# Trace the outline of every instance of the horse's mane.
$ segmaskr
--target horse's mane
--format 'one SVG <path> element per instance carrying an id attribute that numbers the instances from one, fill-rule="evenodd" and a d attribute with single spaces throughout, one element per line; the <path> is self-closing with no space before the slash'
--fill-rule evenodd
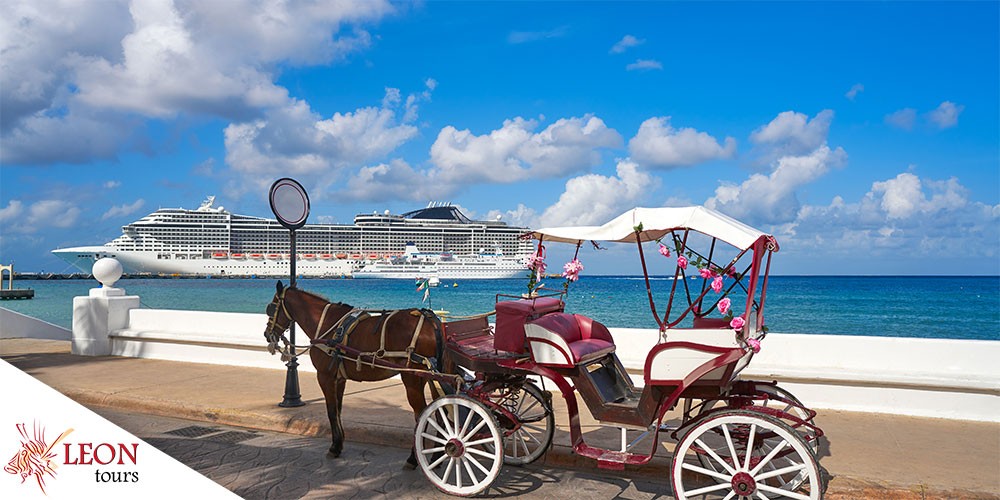
<path id="1" fill-rule="evenodd" d="M 308 291 L 297 287 L 291 287 L 291 286 L 287 288 L 292 288 L 301 293 L 331 304 L 333 305 L 346 307 L 353 310 L 353 306 L 342 302 L 334 302 L 319 294 L 314 292 Z"/>

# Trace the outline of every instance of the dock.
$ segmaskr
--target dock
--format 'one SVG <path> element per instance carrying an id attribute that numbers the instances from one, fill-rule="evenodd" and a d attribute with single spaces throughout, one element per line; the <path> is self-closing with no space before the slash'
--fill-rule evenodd
<path id="1" fill-rule="evenodd" d="M 32 299 L 34 296 L 34 289 L 14 289 L 13 286 L 14 276 L 13 265 L 0 265 L 0 300 L 21 299 Z M 3 275 L 4 271 L 7 271 L 8 277 L 7 287 L 3 289 Z"/>
<path id="2" fill-rule="evenodd" d="M 34 297 L 34 289 L 2 289 L 0 292 L 0 300 L 7 300 L 30 299 Z"/>

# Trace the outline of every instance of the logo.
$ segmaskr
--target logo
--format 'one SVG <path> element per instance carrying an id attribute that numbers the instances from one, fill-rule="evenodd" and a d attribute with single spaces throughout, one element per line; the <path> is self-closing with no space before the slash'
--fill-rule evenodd
<path id="1" fill-rule="evenodd" d="M 55 478 L 55 473 L 58 463 L 54 460 L 57 454 L 51 451 L 67 436 L 73 431 L 72 427 L 61 434 L 50 444 L 45 440 L 45 427 L 40 427 L 36 420 L 33 427 L 33 434 L 29 435 L 24 423 L 15 425 L 22 439 L 20 448 L 4 468 L 5 472 L 16 475 L 21 475 L 22 485 L 32 476 L 44 495 L 46 477 Z"/>

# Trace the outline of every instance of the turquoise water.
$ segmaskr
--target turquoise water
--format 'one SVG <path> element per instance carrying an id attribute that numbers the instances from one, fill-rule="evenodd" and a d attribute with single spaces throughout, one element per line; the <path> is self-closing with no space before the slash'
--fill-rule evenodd
<path id="1" fill-rule="evenodd" d="M 1000 277 L 819 277 L 773 276 L 769 287 L 765 315 L 771 332 L 994 340 L 1000 340 Z M 129 279 L 118 283 L 128 294 L 140 296 L 142 307 L 240 312 L 262 312 L 274 293 L 274 279 Z M 655 328 L 642 277 L 584 276 L 570 287 L 566 310 L 593 317 L 612 327 Z M 428 307 L 410 280 L 330 280 L 308 279 L 299 281 L 300 287 L 357 307 L 376 308 Z M 459 316 L 491 311 L 497 293 L 518 294 L 525 292 L 525 279 L 450 281 L 430 290 L 430 306 Z M 87 280 L 18 281 L 16 287 L 35 289 L 35 299 L 1 302 L 1 306 L 69 328 L 72 323 L 72 297 L 85 295 L 97 283 Z M 673 281 L 660 278 L 651 282 L 661 315 Z M 733 299 L 735 310 L 742 311 L 742 300 Z M 700 280 L 689 280 L 689 287 L 700 287 Z M 561 280 L 551 280 L 550 285 L 561 289 Z"/>

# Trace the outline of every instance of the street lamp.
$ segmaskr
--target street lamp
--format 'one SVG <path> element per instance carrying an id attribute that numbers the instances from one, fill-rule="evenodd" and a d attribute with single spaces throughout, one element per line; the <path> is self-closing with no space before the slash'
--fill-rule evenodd
<path id="1" fill-rule="evenodd" d="M 296 283 L 296 230 L 304 225 L 309 214 L 310 206 L 308 195 L 302 186 L 296 181 L 290 178 L 281 178 L 274 182 L 270 188 L 269 199 L 271 208 L 279 223 L 290 231 L 290 287 L 294 287 Z M 295 334 L 296 326 L 293 320 L 289 327 L 289 341 L 292 346 L 289 360 L 287 366 L 285 390 L 283 401 L 277 406 L 286 407 L 297 407 L 305 404 L 301 399 L 297 370 L 298 364 L 295 349 Z"/>

